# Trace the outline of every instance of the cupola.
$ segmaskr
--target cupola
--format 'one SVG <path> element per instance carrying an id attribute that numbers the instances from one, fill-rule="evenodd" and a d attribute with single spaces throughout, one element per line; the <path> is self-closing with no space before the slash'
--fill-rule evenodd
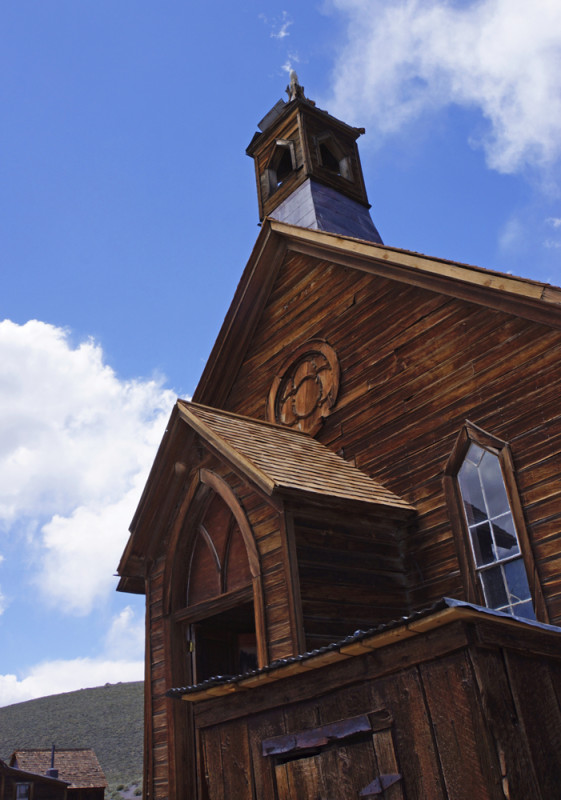
<path id="1" fill-rule="evenodd" d="M 317 229 L 383 243 L 369 214 L 370 205 L 368 201 L 357 144 L 357 140 L 365 129 L 352 127 L 316 107 L 315 103 L 307 98 L 294 70 L 287 88 L 288 102 L 279 100 L 258 125 L 260 132 L 256 133 L 246 151 L 253 158 L 255 163 L 260 219 L 269 216 L 277 220 L 302 227 Z"/>

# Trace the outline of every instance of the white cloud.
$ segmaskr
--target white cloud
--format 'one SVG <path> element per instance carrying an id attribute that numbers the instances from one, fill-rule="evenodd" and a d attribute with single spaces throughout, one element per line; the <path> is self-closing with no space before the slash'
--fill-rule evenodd
<path id="1" fill-rule="evenodd" d="M 105 653 L 116 658 L 126 652 L 129 657 L 134 657 L 143 658 L 145 642 L 145 620 L 136 618 L 131 606 L 126 606 L 114 619 L 105 639 Z"/>
<path id="2" fill-rule="evenodd" d="M 90 340 L 73 347 L 66 331 L 36 320 L 21 326 L 6 320 L 0 323 L 0 522 L 9 533 L 25 529 L 34 542 L 27 555 L 35 558 L 36 582 L 45 599 L 67 612 L 85 614 L 113 585 L 112 576 L 127 538 L 127 529 L 175 397 L 156 380 L 120 380 L 104 362 L 101 348 Z"/>
<path id="3" fill-rule="evenodd" d="M 27 673 L 19 677 L 13 674 L 0 675 L 0 707 L 44 696 L 112 683 L 144 680 L 144 620 L 137 618 L 132 608 L 128 606 L 115 616 L 106 635 L 103 650 L 98 657 L 89 657 L 43 661 L 29 669 Z"/>
<path id="4" fill-rule="evenodd" d="M 561 218 L 558 218 L 550 217 L 546 219 L 546 224 L 547 224 L 556 229 L 557 228 L 561 227 Z"/>
<path id="5" fill-rule="evenodd" d="M 146 477 L 143 471 L 136 474 L 133 487 L 115 502 L 104 504 L 96 500 L 81 506 L 65 518 L 56 514 L 41 530 L 42 553 L 40 570 L 34 579 L 36 586 L 48 599 L 50 603 L 69 613 L 86 614 L 91 611 L 94 603 L 115 589 L 115 570 L 127 540 L 127 532 Z"/>
<path id="6" fill-rule="evenodd" d="M 383 0 L 333 0 L 335 6 L 347 16 L 346 45 L 338 56 L 335 71 L 334 98 L 329 104 L 330 110 L 345 119 L 370 124 L 383 134 L 400 128 L 424 112 L 453 104 L 479 110 L 487 122 L 486 132 L 481 136 L 473 135 L 484 148 L 489 166 L 502 172 L 515 172 L 528 164 L 544 166 L 558 158 L 561 152 L 561 6 L 558 0 L 536 0 L 531 6 L 524 0 L 487 0 L 458 4 L 437 0 L 398 0 L 389 4 Z"/>

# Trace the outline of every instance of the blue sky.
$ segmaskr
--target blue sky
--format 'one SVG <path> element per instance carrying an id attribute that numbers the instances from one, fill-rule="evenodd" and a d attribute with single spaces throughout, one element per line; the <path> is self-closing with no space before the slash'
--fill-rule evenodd
<path id="1" fill-rule="evenodd" d="M 0 263 L 2 277 L 0 351 L 0 705 L 85 686 L 143 678 L 143 599 L 116 593 L 114 572 L 127 537 L 127 529 L 175 396 L 191 395 L 259 230 L 253 164 L 244 153 L 260 119 L 284 93 L 290 67 L 296 69 L 309 97 L 338 117 L 368 130 L 359 142 L 373 219 L 387 244 L 561 285 L 561 208 L 559 159 L 561 148 L 561 7 L 557 0 L 480 0 L 476 2 L 349 0 L 285 4 L 135 0 L 4 0 L 0 7 Z"/>

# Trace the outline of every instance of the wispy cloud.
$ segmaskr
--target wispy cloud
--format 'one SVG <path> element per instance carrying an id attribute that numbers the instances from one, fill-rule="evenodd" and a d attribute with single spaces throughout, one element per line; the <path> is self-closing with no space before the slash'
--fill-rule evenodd
<path id="1" fill-rule="evenodd" d="M 293 25 L 293 21 L 290 17 L 287 11 L 283 10 L 280 16 L 268 17 L 264 14 L 260 14 L 259 17 L 270 29 L 270 37 L 275 39 L 282 40 L 290 35 L 289 28 Z"/>
<path id="2" fill-rule="evenodd" d="M 282 66 L 282 70 L 288 74 L 294 69 L 295 65 L 299 63 L 300 61 L 298 54 L 290 52 L 287 56 L 286 60 Z"/>
<path id="3" fill-rule="evenodd" d="M 328 107 L 345 119 L 368 124 L 382 134 L 397 130 L 424 112 L 454 104 L 478 110 L 487 122 L 483 134 L 473 132 L 473 140 L 484 149 L 489 167 L 510 174 L 530 165 L 544 167 L 561 156 L 561 4 L 556 0 L 537 0 L 530 6 L 523 0 L 487 0 L 458 4 L 437 0 L 397 0 L 390 4 L 382 0 L 332 0 L 346 18 L 346 42 L 336 61 L 333 99 Z"/>
<path id="4" fill-rule="evenodd" d="M 524 240 L 526 233 L 524 225 L 515 214 L 503 226 L 499 233 L 498 242 L 499 248 L 502 253 L 507 254 L 516 251 L 521 245 Z"/>

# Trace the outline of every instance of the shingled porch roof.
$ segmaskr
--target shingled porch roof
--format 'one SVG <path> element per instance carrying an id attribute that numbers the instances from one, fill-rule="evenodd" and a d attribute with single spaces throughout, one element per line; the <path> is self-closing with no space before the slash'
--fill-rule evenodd
<path id="1" fill-rule="evenodd" d="M 303 492 L 338 499 L 372 504 L 408 511 L 414 510 L 410 504 L 308 435 L 285 427 L 179 400 L 177 406 L 180 417 L 223 457 L 240 470 L 270 496 L 277 492 Z"/>

